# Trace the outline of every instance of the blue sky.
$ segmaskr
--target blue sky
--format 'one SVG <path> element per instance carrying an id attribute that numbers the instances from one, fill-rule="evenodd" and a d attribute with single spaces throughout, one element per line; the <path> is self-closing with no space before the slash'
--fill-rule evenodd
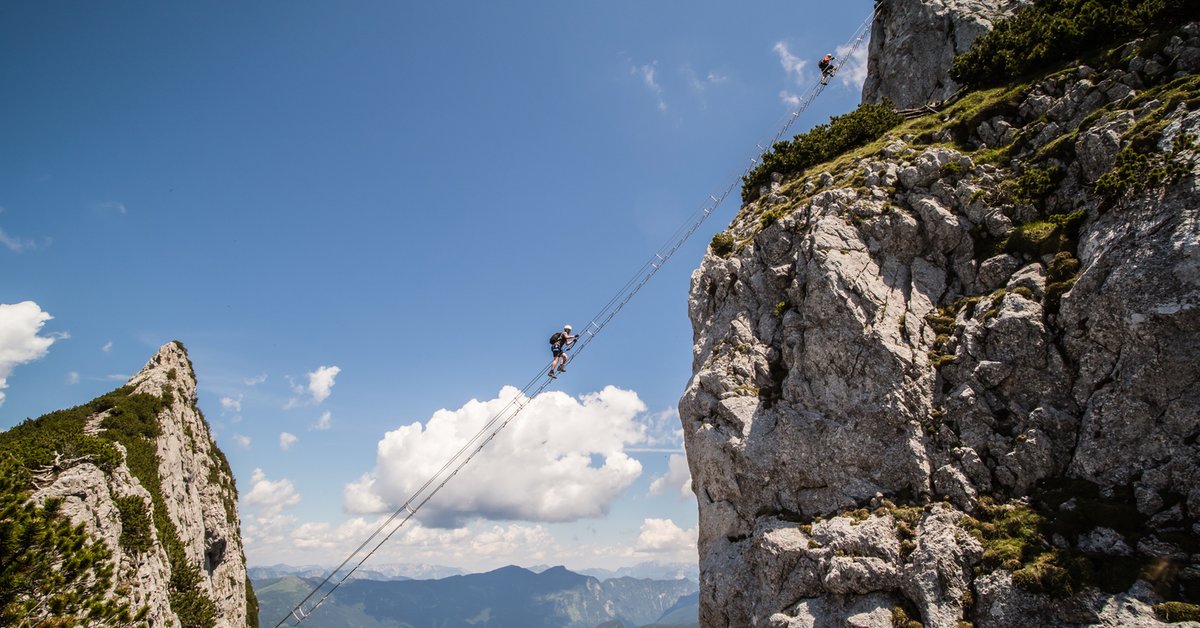
<path id="1" fill-rule="evenodd" d="M 0 273 L 0 427 L 89 400 L 123 383 L 166 341 L 182 340 L 199 374 L 200 403 L 237 475 L 250 564 L 338 562 L 375 520 L 371 511 L 402 493 L 509 386 L 522 386 L 549 358 L 545 339 L 565 322 L 581 328 L 688 216 L 740 175 L 816 78 L 816 59 L 845 42 L 871 10 L 870 0 L 834 4 L 663 0 L 655 2 L 561 3 L 511 2 L 16 3 L 4 7 L 0 28 Z M 687 316 L 688 281 L 708 242 L 736 213 L 736 193 L 575 362 L 472 478 L 438 496 L 437 516 L 398 538 L 378 560 L 486 569 L 511 563 L 613 568 L 644 561 L 694 560 L 695 502 L 681 492 L 687 479 L 674 407 L 691 373 L 691 332 Z M 848 66 L 792 129 L 797 132 L 856 106 L 862 77 Z"/>

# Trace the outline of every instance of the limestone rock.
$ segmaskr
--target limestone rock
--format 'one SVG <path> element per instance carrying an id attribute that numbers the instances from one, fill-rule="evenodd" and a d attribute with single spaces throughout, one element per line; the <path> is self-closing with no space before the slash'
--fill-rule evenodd
<path id="1" fill-rule="evenodd" d="M 991 29 L 994 22 L 1010 15 L 1025 0 L 887 0 L 882 4 L 871 33 L 867 78 L 864 84 L 862 98 L 864 102 L 879 102 L 886 98 L 902 108 L 913 107 L 948 98 L 959 88 L 947 75 L 954 57 L 967 51 L 974 40 Z"/>
<path id="2" fill-rule="evenodd" d="M 50 498 L 62 498 L 61 512 L 76 524 L 83 523 L 89 535 L 103 541 L 117 562 L 116 574 L 127 574 L 121 583 L 130 589 L 127 599 L 135 609 L 147 605 L 150 610 L 145 619 L 153 625 L 178 625 L 178 621 L 170 609 L 168 597 L 170 572 L 170 563 L 155 530 L 150 530 L 155 542 L 148 551 L 135 555 L 122 550 L 118 542 L 122 531 L 122 522 L 115 503 L 116 498 L 130 496 L 140 499 L 148 513 L 152 507 L 150 495 L 123 465 L 118 467 L 109 475 L 91 463 L 83 463 L 62 471 L 51 484 L 34 493 L 33 498 L 39 504 Z"/>
<path id="3" fill-rule="evenodd" d="M 200 570 L 200 589 L 214 604 L 216 626 L 247 626 L 247 574 L 239 528 L 234 480 L 213 440 L 207 424 L 195 406 L 196 378 L 183 346 L 174 342 L 167 344 L 127 383 L 137 393 L 170 399 L 170 404 L 158 414 L 160 434 L 154 442 L 158 460 L 158 479 L 168 515 L 188 561 Z M 32 496 L 38 502 L 55 496 L 63 499 L 62 511 L 75 523 L 83 523 L 90 534 L 107 544 L 116 562 L 114 590 L 128 590 L 127 597 L 134 607 L 149 606 L 148 625 L 178 627 L 181 623 L 168 602 L 172 566 L 156 529 L 150 529 L 153 542 L 148 550 L 131 554 L 120 546 L 121 520 L 115 501 L 117 497 L 133 497 L 143 502 L 148 518 L 153 508 L 151 494 L 123 463 L 108 474 L 87 462 L 57 471 L 54 479 Z M 102 432 L 102 414 L 89 421 L 88 432 Z"/>
<path id="4" fill-rule="evenodd" d="M 1192 63 L 1189 50 L 1200 50 L 1200 25 L 1187 25 L 1169 40 L 1176 53 L 1140 63 L 1133 81 L 1127 68 L 1078 68 L 1037 81 L 1002 116 L 971 124 L 954 148 L 912 137 L 888 138 L 874 152 L 772 210 L 783 215 L 764 228 L 753 207 L 746 207 L 729 228 L 745 246 L 727 259 L 708 255 L 693 274 L 688 308 L 695 336 L 693 375 L 678 405 L 700 513 L 701 621 L 704 626 L 890 625 L 892 608 L 914 609 L 925 626 L 1159 625 L 1151 606 L 1200 587 L 1200 447 L 1200 182 L 1200 156 L 1180 138 L 1200 139 L 1200 112 L 1139 97 L 1156 71 L 1166 80 Z M 985 516 L 992 502 L 1031 510 L 1058 522 L 1044 542 L 1057 551 L 1101 565 L 1167 565 L 1163 582 L 1129 581 L 1116 593 L 1087 582 L 1060 598 L 1030 588 L 1030 574 L 989 561 L 966 516 Z M 1181 174 L 1168 185 L 1128 190 L 1115 200 L 1097 195 L 1094 184 L 1139 129 L 1161 129 L 1154 156 L 1172 160 Z M 1057 169 L 1053 187 L 1035 198 L 1014 200 L 1014 181 L 1032 167 Z M 979 13 L 998 3 L 891 0 L 892 20 L 953 5 Z M 983 146 L 1013 142 L 1007 162 L 979 163 L 961 146 Z M 1076 225 L 1032 246 L 1015 236 L 1029 237 L 1075 211 Z M 896 24 L 877 45 L 900 46 Z M 1037 146 L 1058 146 L 1048 158 Z"/>

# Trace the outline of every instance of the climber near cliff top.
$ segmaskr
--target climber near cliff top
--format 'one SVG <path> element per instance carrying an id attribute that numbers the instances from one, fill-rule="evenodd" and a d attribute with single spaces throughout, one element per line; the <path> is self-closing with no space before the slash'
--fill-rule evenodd
<path id="1" fill-rule="evenodd" d="M 836 72 L 836 68 L 834 64 L 835 57 L 831 54 L 826 54 L 818 63 L 818 67 L 821 72 L 821 85 L 827 85 L 827 79 Z"/>
<path id="2" fill-rule="evenodd" d="M 558 372 L 565 372 L 565 367 L 568 357 L 565 352 L 570 348 L 579 337 L 578 335 L 571 336 L 572 326 L 569 324 L 565 324 L 562 332 L 555 332 L 550 338 L 551 351 L 553 358 L 548 375 L 552 378 L 556 378 L 556 367 Z"/>

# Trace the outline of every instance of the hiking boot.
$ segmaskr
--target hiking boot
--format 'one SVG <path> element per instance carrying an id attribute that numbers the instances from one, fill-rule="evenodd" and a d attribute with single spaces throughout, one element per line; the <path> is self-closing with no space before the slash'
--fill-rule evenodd
<path id="1" fill-rule="evenodd" d="M 552 369 L 551 369 L 548 374 L 550 378 L 555 379 L 556 377 L 555 371 Z"/>
<path id="2" fill-rule="evenodd" d="M 565 372 L 565 366 L 559 366 L 558 368 L 558 372 L 561 373 Z"/>

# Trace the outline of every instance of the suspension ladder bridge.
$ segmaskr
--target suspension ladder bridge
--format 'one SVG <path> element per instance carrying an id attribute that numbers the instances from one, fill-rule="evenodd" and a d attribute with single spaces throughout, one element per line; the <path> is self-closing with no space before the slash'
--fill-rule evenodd
<path id="1" fill-rule="evenodd" d="M 435 472 L 386 518 L 354 550 L 283 617 L 274 627 L 297 626 L 309 617 L 379 549 L 417 515 L 419 511 L 502 431 L 517 418 L 527 405 L 555 380 L 547 374 L 547 362 L 510 401 L 497 412 Z M 711 195 L 703 206 L 686 219 L 663 245 L 650 257 L 589 321 L 574 344 L 571 362 L 578 360 L 590 344 L 633 298 L 733 192 L 759 162 L 758 157 L 766 150 L 760 143 L 748 166 L 718 194 Z M 800 117 L 826 88 L 825 82 L 816 81 L 800 99 L 798 105 L 766 145 L 771 148 L 786 135 L 795 121 Z M 833 75 L 855 54 L 864 42 L 879 11 L 878 5 L 849 40 L 841 57 L 835 60 Z"/>

